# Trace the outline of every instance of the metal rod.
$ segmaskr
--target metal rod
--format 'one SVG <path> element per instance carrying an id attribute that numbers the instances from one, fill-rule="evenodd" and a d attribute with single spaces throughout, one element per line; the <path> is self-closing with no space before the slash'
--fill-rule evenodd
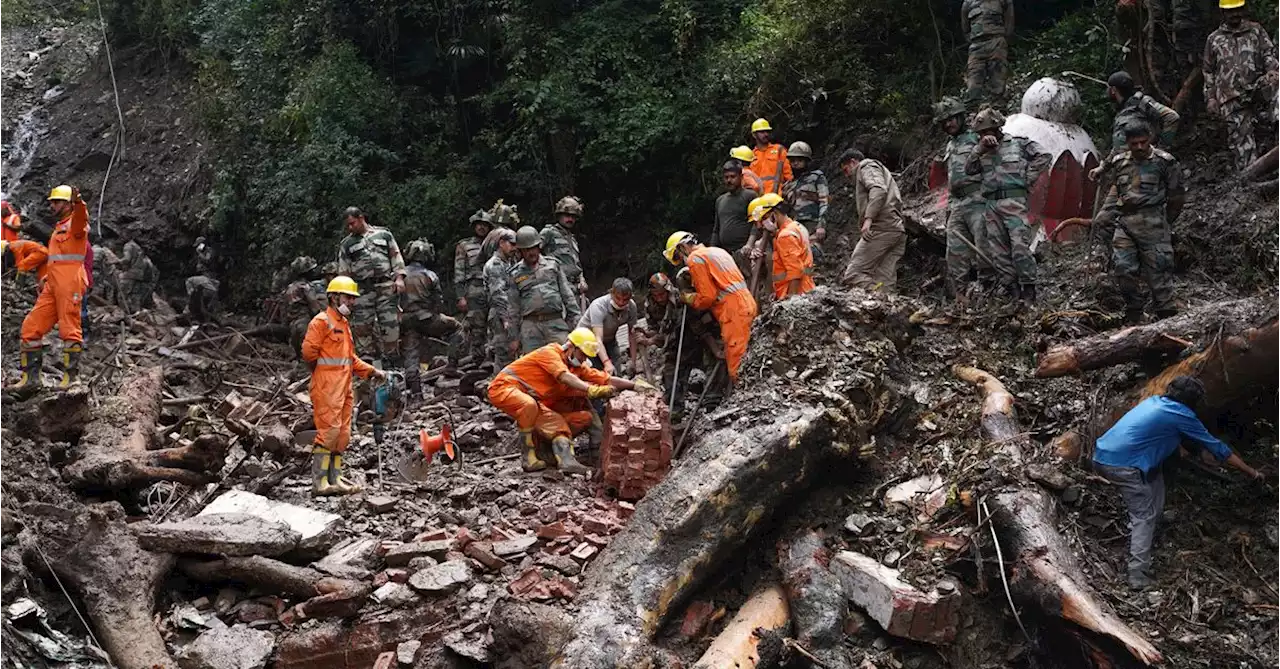
<path id="1" fill-rule="evenodd" d="M 674 413 L 674 404 L 676 396 L 676 389 L 679 383 L 679 371 L 682 354 L 684 336 L 685 332 L 685 323 L 687 315 L 688 305 L 686 304 L 682 306 L 679 338 L 678 341 L 677 358 L 675 363 L 674 374 L 672 378 L 672 386 L 670 390 L 671 394 L 669 401 L 669 413 Z"/>
<path id="2" fill-rule="evenodd" d="M 681 433 L 681 437 L 673 452 L 673 459 L 678 459 L 682 452 L 682 447 L 692 425 L 691 425 L 701 407 L 704 398 L 710 388 L 720 369 L 724 361 L 718 360 L 711 373 L 707 378 L 705 382 L 704 389 L 700 395 L 687 421 L 685 430 Z"/>

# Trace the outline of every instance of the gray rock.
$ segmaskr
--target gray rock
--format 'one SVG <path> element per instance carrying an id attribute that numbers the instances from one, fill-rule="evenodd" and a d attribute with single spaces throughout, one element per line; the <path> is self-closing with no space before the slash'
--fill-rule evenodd
<path id="1" fill-rule="evenodd" d="M 245 513 L 266 519 L 285 523 L 302 537 L 298 546 L 300 550 L 319 553 L 335 543 L 337 536 L 337 529 L 343 520 L 339 515 L 277 501 L 255 494 L 239 490 L 231 490 L 219 496 L 202 511 L 199 516 L 228 513 Z M 337 498 L 325 498 L 333 506 L 337 506 Z"/>
<path id="2" fill-rule="evenodd" d="M 161 523 L 144 528 L 139 534 L 139 541 L 143 548 L 151 551 L 177 553 L 196 553 L 235 556 L 259 555 L 273 557 L 289 552 L 298 546 L 302 535 L 281 522 L 243 513 L 226 513 L 195 516 L 181 521 Z"/>
<path id="3" fill-rule="evenodd" d="M 530 535 L 524 535 L 508 540 L 500 541 L 493 544 L 493 553 L 499 557 L 506 557 L 524 553 L 537 542 L 536 536 Z"/>
<path id="4" fill-rule="evenodd" d="M 548 567 L 568 576 L 573 576 L 578 575 L 581 571 L 580 565 L 573 559 L 567 555 L 543 554 L 536 559 L 536 564 Z"/>
<path id="5" fill-rule="evenodd" d="M 397 662 L 403 665 L 407 665 L 412 666 L 421 647 L 421 642 L 417 640 L 412 640 L 401 643 L 397 646 L 396 653 Z"/>
<path id="6" fill-rule="evenodd" d="M 470 581 L 472 577 L 470 568 L 465 560 L 451 560 L 422 571 L 417 572 L 410 577 L 409 585 L 416 590 L 429 594 L 439 594 L 449 592 Z"/>
<path id="7" fill-rule="evenodd" d="M 416 572 L 436 566 L 439 562 L 438 560 L 425 556 L 417 557 L 410 560 L 406 568 L 412 572 Z"/>
<path id="8" fill-rule="evenodd" d="M 370 538 L 364 539 L 356 538 L 340 543 L 327 555 L 313 565 L 317 569 L 333 576 L 355 580 L 367 580 L 380 568 L 382 560 L 378 554 L 379 540 Z"/>
<path id="9" fill-rule="evenodd" d="M 844 529 L 856 535 L 861 535 L 866 531 L 873 528 L 878 521 L 865 513 L 851 513 L 845 520 L 844 525 Z"/>
<path id="10" fill-rule="evenodd" d="M 418 595 L 413 589 L 402 583 L 388 582 L 374 591 L 371 596 L 378 603 L 391 608 L 400 608 L 412 604 L 418 600 Z"/>
<path id="11" fill-rule="evenodd" d="M 392 567 L 408 565 L 413 558 L 428 557 L 438 560 L 444 559 L 445 555 L 451 550 L 454 542 L 450 539 L 436 541 L 414 542 L 395 547 L 388 551 L 384 558 L 387 565 Z"/>
<path id="12" fill-rule="evenodd" d="M 270 632 L 252 629 L 243 624 L 227 628 L 210 630 L 202 634 L 178 653 L 178 664 L 183 669 L 263 669 L 266 665 L 275 647 L 275 636 Z"/>

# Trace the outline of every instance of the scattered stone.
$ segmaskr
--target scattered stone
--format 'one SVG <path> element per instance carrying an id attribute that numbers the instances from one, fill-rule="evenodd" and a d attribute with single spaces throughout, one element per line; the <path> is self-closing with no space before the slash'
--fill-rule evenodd
<path id="1" fill-rule="evenodd" d="M 466 594 L 467 599 L 473 601 L 483 601 L 488 598 L 489 590 L 488 586 L 482 583 L 477 583 L 468 590 Z"/>
<path id="2" fill-rule="evenodd" d="M 844 524 L 844 529 L 853 534 L 860 536 L 869 529 L 873 529 L 878 521 L 867 514 L 855 512 L 846 517 Z"/>
<path id="3" fill-rule="evenodd" d="M 830 570 L 841 580 L 846 596 L 878 622 L 885 631 L 892 635 L 929 643 L 946 644 L 955 638 L 959 621 L 960 597 L 951 583 L 951 592 L 944 594 L 937 590 L 926 593 L 901 580 L 898 571 L 884 566 L 873 558 L 852 551 L 841 551 L 830 561 Z"/>
<path id="4" fill-rule="evenodd" d="M 263 669 L 275 648 L 275 636 L 270 632 L 251 629 L 243 624 L 226 628 L 209 630 L 203 633 L 178 653 L 177 661 L 182 669 Z"/>
<path id="5" fill-rule="evenodd" d="M 411 574 L 408 569 L 395 568 L 391 568 L 383 572 L 386 576 L 388 582 L 401 583 L 407 583 L 408 580 Z"/>
<path id="6" fill-rule="evenodd" d="M 522 535 L 511 539 L 495 542 L 492 547 L 493 553 L 499 557 L 507 557 L 525 553 L 531 547 L 537 543 L 538 537 L 531 535 Z"/>
<path id="7" fill-rule="evenodd" d="M 935 474 L 923 475 L 894 486 L 885 493 L 884 502 L 887 509 L 895 511 L 911 508 L 917 510 L 919 520 L 924 521 L 929 519 L 946 504 L 947 490 L 941 475 Z"/>
<path id="8" fill-rule="evenodd" d="M 462 560 L 451 560 L 418 572 L 410 577 L 409 585 L 416 590 L 431 594 L 436 594 L 448 592 L 471 580 L 471 571 L 466 561 Z"/>
<path id="9" fill-rule="evenodd" d="M 240 622 L 252 625 L 261 621 L 275 622 L 278 617 L 278 613 L 274 607 L 259 601 L 247 600 L 239 603 L 231 610 L 231 614 Z"/>
<path id="10" fill-rule="evenodd" d="M 543 539 L 549 541 L 568 536 L 572 536 L 572 534 L 561 521 L 556 521 L 552 523 L 542 525 L 537 529 L 536 534 L 537 538 Z"/>
<path id="11" fill-rule="evenodd" d="M 412 604 L 418 600 L 418 596 L 410 586 L 399 583 L 389 582 L 373 591 L 371 597 L 378 603 L 391 608 L 400 608 Z"/>
<path id="12" fill-rule="evenodd" d="M 548 567 L 568 576 L 576 576 L 581 572 L 581 568 L 577 562 L 571 557 L 566 555 L 542 554 L 536 558 L 536 564 Z"/>
<path id="13" fill-rule="evenodd" d="M 461 631 L 454 631 L 443 637 L 442 641 L 447 648 L 457 654 L 474 662 L 487 664 L 491 660 L 486 642 L 481 638 L 468 636 Z"/>
<path id="14" fill-rule="evenodd" d="M 478 542 L 472 542 L 467 544 L 463 551 L 465 555 L 479 562 L 491 571 L 499 571 L 508 564 L 504 559 L 495 555 L 492 551 L 492 545 L 488 542 Z"/>
<path id="15" fill-rule="evenodd" d="M 422 645 L 420 641 L 416 640 L 412 640 L 398 644 L 396 651 L 396 657 L 398 662 L 402 665 L 412 666 L 416 660 L 417 655 Z"/>
<path id="16" fill-rule="evenodd" d="M 305 552 L 324 550 L 334 543 L 342 517 L 336 514 L 318 511 L 303 507 L 272 500 L 262 496 L 239 490 L 231 490 L 221 495 L 206 507 L 197 517 L 225 513 L 243 513 L 274 521 L 282 522 L 301 535 L 297 548 Z"/>
<path id="17" fill-rule="evenodd" d="M 138 534 L 139 542 L 144 549 L 159 552 L 182 553 L 199 553 L 215 555 L 240 556 L 260 555 L 270 557 L 280 556 L 296 548 L 302 536 L 284 523 L 243 513 L 224 513 L 220 514 L 203 514 L 180 521 L 161 523 L 144 527 Z"/>
<path id="18" fill-rule="evenodd" d="M 387 552 L 384 559 L 388 566 L 404 566 L 409 564 L 411 560 L 421 557 L 428 557 L 438 560 L 444 559 L 446 554 L 451 550 L 453 544 L 452 540 L 440 540 L 438 541 L 414 542 L 393 548 Z"/>
<path id="19" fill-rule="evenodd" d="M 1071 485 L 1071 479 L 1055 466 L 1042 463 L 1037 463 L 1026 466 L 1026 474 L 1029 479 L 1038 483 L 1053 491 L 1062 491 Z"/>
<path id="20" fill-rule="evenodd" d="M 588 542 L 583 542 L 576 547 L 570 554 L 571 557 L 581 563 L 585 563 L 595 556 L 600 549 Z"/>
<path id="21" fill-rule="evenodd" d="M 379 540 L 371 538 L 355 538 L 338 544 L 330 553 L 313 565 L 317 569 L 333 576 L 354 580 L 365 580 L 378 570 L 382 562 L 379 552 Z"/>
<path id="22" fill-rule="evenodd" d="M 384 513 L 393 509 L 397 506 L 398 502 L 396 498 L 384 496 L 373 496 L 365 498 L 365 503 L 367 508 L 372 512 L 376 514 Z"/>
<path id="23" fill-rule="evenodd" d="M 235 605 L 240 598 L 240 594 L 237 590 L 230 588 L 221 588 L 218 592 L 214 601 L 214 611 L 220 615 L 228 613 Z"/>
<path id="24" fill-rule="evenodd" d="M 1061 494 L 1061 498 L 1064 503 L 1071 504 L 1075 504 L 1080 501 L 1082 494 L 1082 490 L 1080 486 L 1072 485 L 1063 490 Z"/>

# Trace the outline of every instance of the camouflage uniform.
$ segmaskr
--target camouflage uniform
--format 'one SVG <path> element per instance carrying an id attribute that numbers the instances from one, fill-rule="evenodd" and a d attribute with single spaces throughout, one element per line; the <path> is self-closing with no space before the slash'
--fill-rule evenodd
<path id="1" fill-rule="evenodd" d="M 125 308 L 128 313 L 134 313 L 141 309 L 153 306 L 153 295 L 158 277 L 158 273 L 154 265 L 136 242 L 131 240 L 125 244 L 121 260 L 120 287 Z"/>
<path id="2" fill-rule="evenodd" d="M 582 306 L 582 296 L 579 289 L 583 274 L 580 258 L 579 246 L 573 232 L 557 223 L 545 226 L 541 231 L 542 247 L 543 256 L 556 259 L 566 279 L 573 290 L 574 301 L 580 310 Z"/>
<path id="3" fill-rule="evenodd" d="M 380 351 L 382 357 L 393 364 L 398 363 L 399 327 L 399 307 L 394 285 L 395 277 L 404 275 L 405 267 L 398 244 L 388 229 L 369 225 L 363 235 L 349 235 L 341 241 L 337 257 L 338 272 L 357 281 L 360 293 L 353 308 L 350 320 L 357 353 L 367 360 Z M 381 334 L 380 340 L 374 336 L 378 330 Z"/>
<path id="4" fill-rule="evenodd" d="M 791 218 L 801 224 L 811 234 L 820 228 L 826 229 L 826 215 L 829 203 L 829 190 L 825 174 L 820 169 L 812 169 L 798 176 L 783 186 L 783 194 L 788 204 Z M 822 256 L 819 242 L 812 242 L 811 247 L 816 261 Z M 730 249 L 731 252 L 738 249 Z"/>
<path id="5" fill-rule="evenodd" d="M 1198 42 L 1197 29 L 1199 25 L 1195 0 L 1151 0 L 1147 5 L 1151 21 L 1168 35 L 1168 44 L 1173 50 L 1173 58 L 1180 68 L 1188 69 L 1194 65 Z"/>
<path id="6" fill-rule="evenodd" d="M 1009 34 L 1005 23 L 1012 24 L 1013 0 L 964 0 L 961 9 L 963 26 L 969 42 L 966 78 L 967 87 L 966 100 L 972 103 L 984 99 L 998 98 L 1004 95 L 1007 73 L 1008 41 Z"/>
<path id="7" fill-rule="evenodd" d="M 982 193 L 982 179 L 980 175 L 969 175 L 965 170 L 967 159 L 977 144 L 979 135 L 971 130 L 963 130 L 950 139 L 939 159 L 946 166 L 949 190 L 946 232 L 946 260 L 948 277 L 954 289 L 958 289 L 974 271 L 987 272 L 991 270 L 990 265 L 976 254 L 972 248 L 982 249 L 984 254 L 987 246 L 985 220 L 986 203 Z M 963 240 L 973 243 L 972 247 Z"/>
<path id="8" fill-rule="evenodd" d="M 522 353 L 526 354 L 551 342 L 562 343 L 570 331 L 566 321 L 576 323 L 581 314 L 576 291 L 571 286 L 557 261 L 544 255 L 540 257 L 536 266 L 532 267 L 522 261 L 515 264 L 509 269 L 508 303 L 512 308 L 508 335 L 509 341 L 519 338 Z"/>
<path id="9" fill-rule="evenodd" d="M 484 239 L 473 236 L 461 240 L 455 245 L 454 272 L 453 278 L 455 289 L 459 297 L 465 297 L 467 304 L 467 311 L 465 317 L 465 332 L 468 354 L 479 360 L 483 360 L 486 340 L 485 334 L 488 320 L 489 302 L 483 275 L 484 260 L 483 253 Z"/>
<path id="10" fill-rule="evenodd" d="M 1036 282 L 1036 262 L 1030 247 L 1034 234 L 1028 223 L 1027 199 L 1030 191 L 1041 174 L 1050 167 L 1050 155 L 1035 142 L 1024 137 L 1003 135 L 996 149 L 984 154 L 975 146 L 966 161 L 965 172 L 971 175 L 981 174 L 983 195 L 986 203 L 985 218 L 987 237 L 987 253 L 1002 284 L 1008 286 L 1034 286 Z"/>
<path id="11" fill-rule="evenodd" d="M 416 394 L 421 393 L 421 363 L 427 337 L 448 341 L 448 353 L 451 360 L 458 357 L 460 323 L 456 319 L 440 313 L 443 300 L 443 295 L 439 277 L 432 271 L 426 268 L 415 259 L 406 268 L 405 291 L 401 297 L 403 311 L 402 322 L 406 388 Z"/>
<path id="12" fill-rule="evenodd" d="M 120 286 L 120 276 L 118 268 L 120 260 L 107 246 L 94 246 L 93 251 L 93 262 L 94 284 L 93 293 L 99 296 L 109 305 L 120 305 L 123 309 L 123 298 Z"/>
<path id="13" fill-rule="evenodd" d="M 213 276 L 213 264 L 214 256 L 212 248 L 201 237 L 196 240 L 196 265 L 197 275 L 186 278 L 185 287 L 188 300 L 187 312 L 198 321 L 204 321 L 212 317 L 220 284 Z"/>
<path id="14" fill-rule="evenodd" d="M 284 289 L 281 299 L 285 306 L 286 314 L 290 327 L 290 342 L 293 349 L 300 357 L 302 343 L 311 320 L 317 314 L 327 307 L 327 284 L 322 280 L 308 280 L 304 277 L 300 277 Z"/>
<path id="15" fill-rule="evenodd" d="M 510 273 L 516 260 L 510 260 L 503 257 L 500 251 L 495 251 L 483 267 L 483 274 L 489 302 L 488 339 L 492 349 L 492 355 L 497 369 L 501 369 L 514 360 L 509 351 L 508 325 L 510 321 L 508 302 L 508 293 L 510 289 Z"/>
<path id="16" fill-rule="evenodd" d="M 1255 118 L 1260 116 L 1273 122 L 1277 91 L 1277 61 L 1274 46 L 1264 29 L 1257 22 L 1245 21 L 1234 30 L 1224 24 L 1211 34 L 1206 43 L 1203 60 L 1203 68 L 1206 100 L 1217 107 L 1219 115 L 1225 120 L 1228 131 L 1228 142 L 1233 151 L 1236 168 L 1243 169 L 1255 160 L 1259 154 L 1254 130 Z"/>
<path id="17" fill-rule="evenodd" d="M 1172 155 L 1158 148 L 1152 148 L 1150 156 L 1144 159 L 1135 158 L 1128 150 L 1108 161 L 1115 175 L 1119 215 L 1113 241 L 1113 270 L 1130 311 L 1141 313 L 1144 301 L 1136 283 L 1140 270 L 1149 285 L 1156 313 L 1175 311 L 1171 275 L 1173 264 L 1170 224 L 1180 211 L 1184 194 L 1178 162 Z"/>
<path id="18" fill-rule="evenodd" d="M 1126 100 L 1120 107 L 1113 120 L 1111 153 L 1104 165 L 1103 176 L 1099 180 L 1099 188 L 1106 193 L 1105 199 L 1091 225 L 1091 231 L 1095 240 L 1108 247 L 1115 231 L 1115 219 L 1118 214 L 1114 184 L 1114 175 L 1110 171 L 1110 158 L 1126 151 L 1125 133 L 1127 129 L 1144 125 L 1152 131 L 1152 142 L 1166 147 L 1171 145 L 1180 123 L 1180 115 L 1174 110 L 1138 91 Z"/>

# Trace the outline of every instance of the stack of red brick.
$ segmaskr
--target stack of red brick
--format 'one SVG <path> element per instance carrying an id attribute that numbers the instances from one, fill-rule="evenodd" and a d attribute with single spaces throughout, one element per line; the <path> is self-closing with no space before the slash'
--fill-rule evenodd
<path id="1" fill-rule="evenodd" d="M 673 444 L 668 409 L 660 395 L 625 392 L 609 402 L 604 423 L 604 437 L 601 449 L 601 463 L 603 488 L 620 499 L 633 501 L 641 499 L 650 489 L 665 477 L 670 468 Z"/>

